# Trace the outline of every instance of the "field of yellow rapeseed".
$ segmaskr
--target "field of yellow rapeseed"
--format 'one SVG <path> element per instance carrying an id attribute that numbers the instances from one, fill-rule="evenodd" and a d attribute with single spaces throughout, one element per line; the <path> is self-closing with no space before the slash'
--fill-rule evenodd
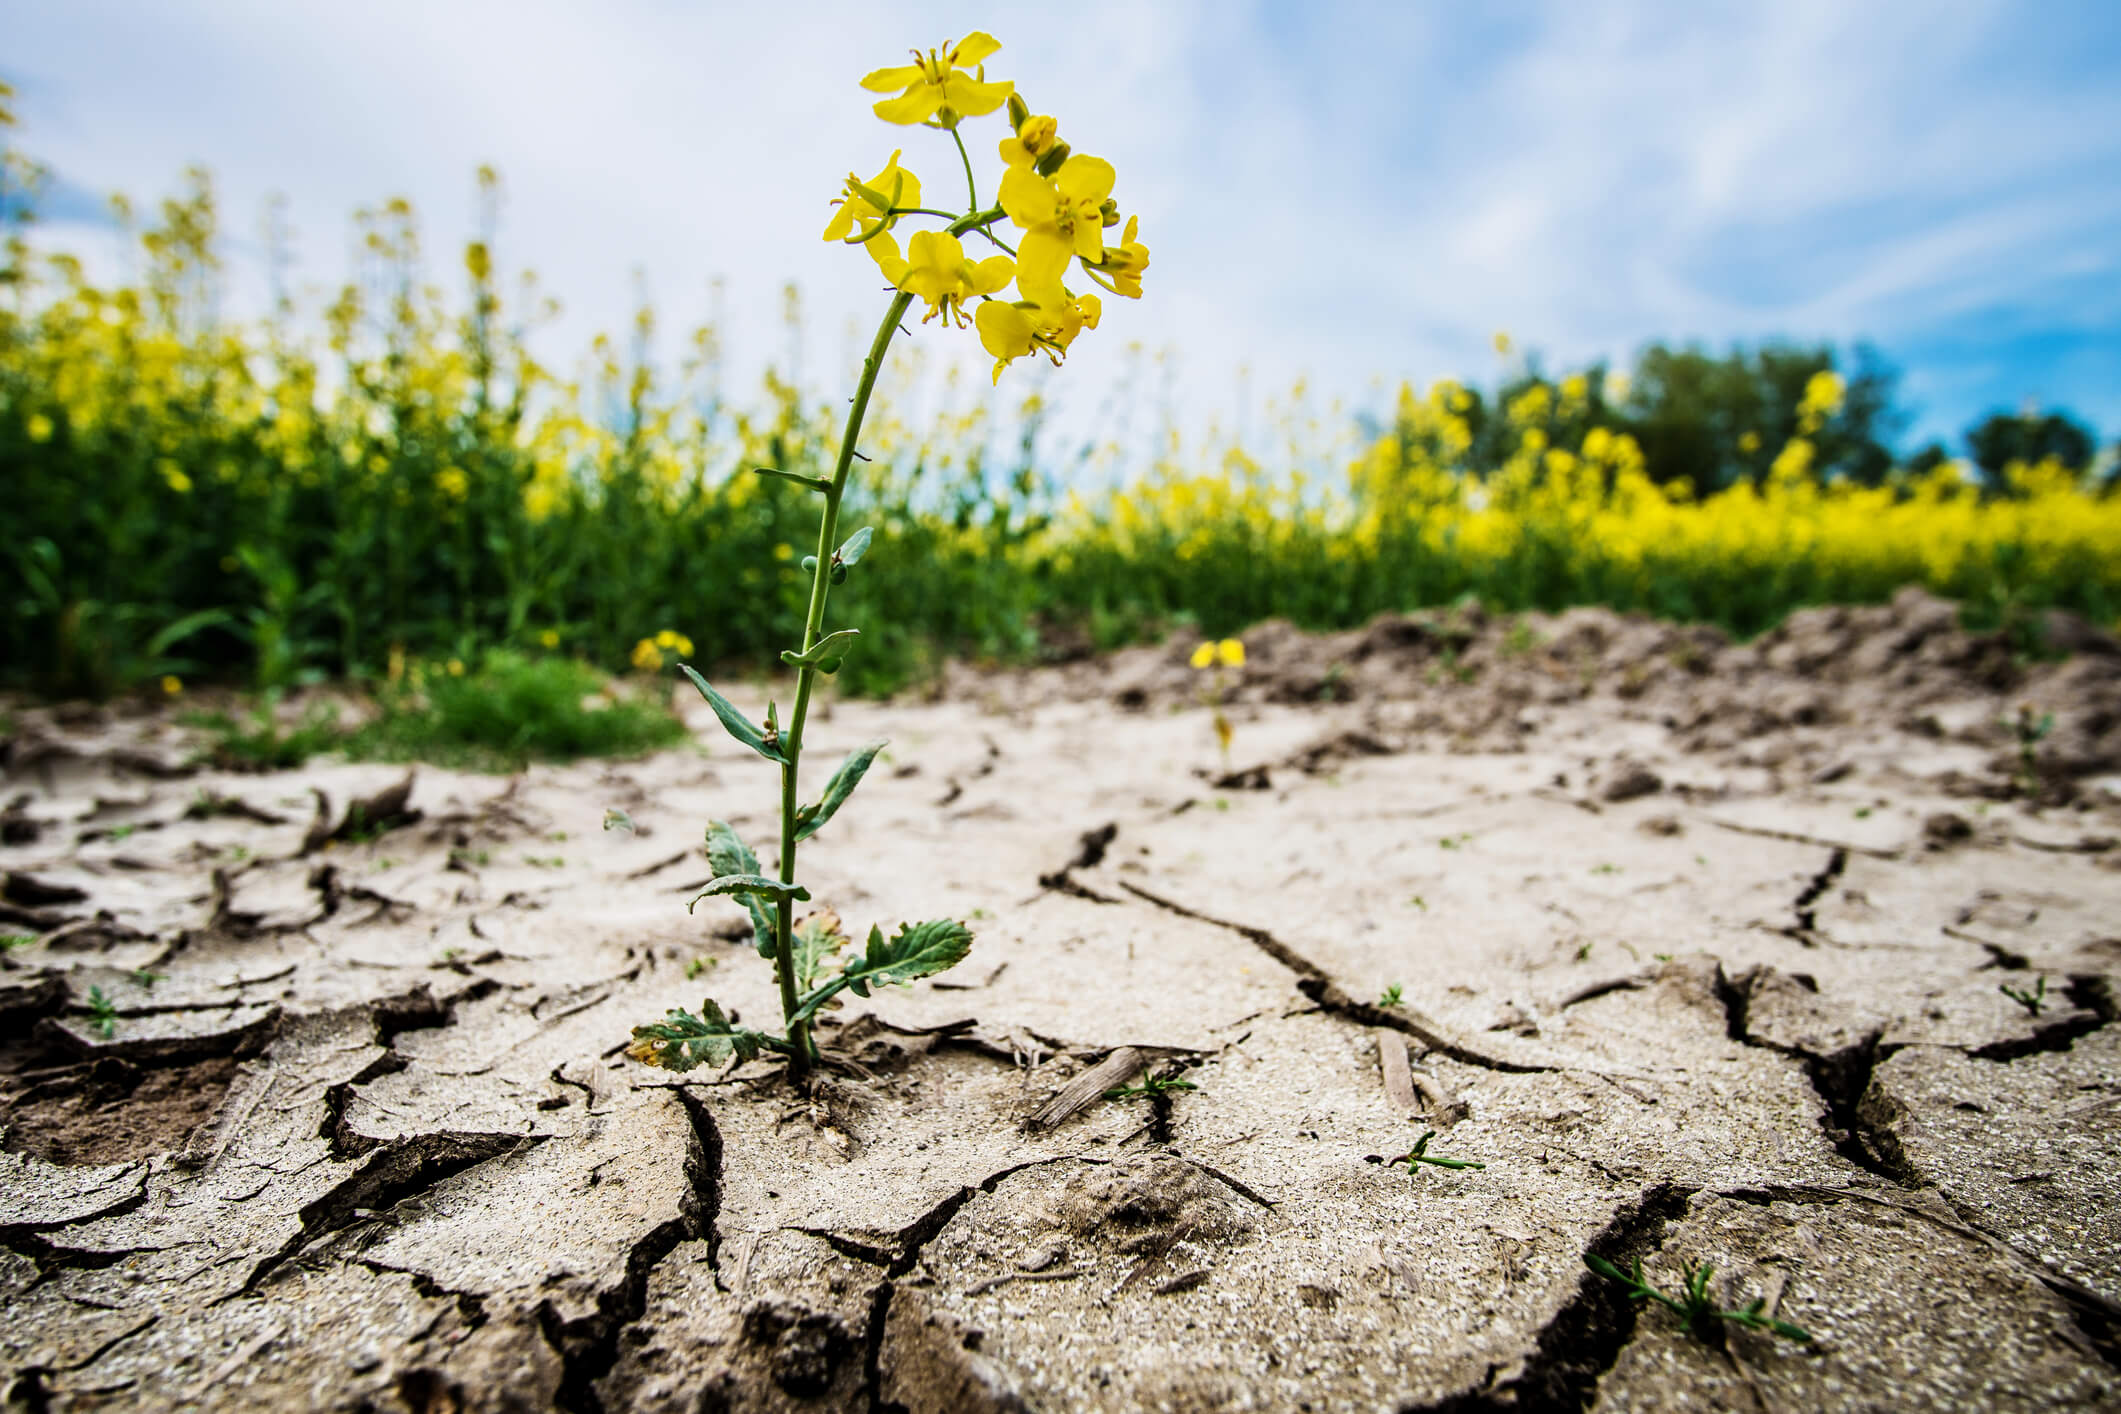
<path id="1" fill-rule="evenodd" d="M 99 286 L 77 261 L 10 238 L 0 310 L 0 592 L 0 685 L 54 693 L 106 694 L 202 676 L 270 688 L 328 677 L 385 676 L 393 660 L 474 661 L 495 649 L 566 654 L 616 669 L 671 657 L 678 641 L 705 660 L 761 663 L 800 634 L 804 605 L 799 559 L 815 518 L 800 489 L 745 473 L 756 465 L 816 474 L 832 465 L 833 408 L 771 375 L 753 400 L 724 397 L 714 330 L 695 333 L 684 365 L 666 375 L 605 339 L 575 380 L 538 364 L 525 341 L 543 306 L 534 286 L 504 290 L 487 244 L 465 250 L 461 302 L 424 283 L 414 214 L 401 203 L 362 217 L 363 267 L 311 330 L 287 306 L 256 324 L 218 318 L 213 191 L 200 173 L 140 236 L 137 282 Z M 863 443 L 873 462 L 848 499 L 848 523 L 873 525 L 879 573 L 843 601 L 848 623 L 869 635 L 845 678 L 855 690 L 884 690 L 924 672 L 941 652 L 1030 661 L 1058 636 L 1108 647 L 1180 620 L 1219 636 L 1271 615 L 1322 628 L 1471 594 L 1502 610 L 1598 603 L 1757 633 L 1803 603 L 1880 600 L 1910 582 L 1961 600 L 1978 626 L 2059 604 L 2109 623 L 2121 609 L 2121 500 L 2058 465 L 2016 466 L 1988 485 L 1951 463 L 1868 486 L 1818 477 L 1810 437 L 1841 396 L 1832 376 L 1816 378 L 1764 474 L 1709 493 L 1650 479 L 1639 446 L 1606 415 L 1615 391 L 1588 372 L 1521 380 L 1476 436 L 1467 416 L 1479 393 L 1451 381 L 1401 392 L 1391 421 L 1329 476 L 1227 445 L 1204 461 L 1169 443 L 1147 472 L 1112 491 L 1073 489 L 1039 462 L 1028 434 L 1011 454 L 984 410 L 916 427 L 876 418 Z M 1016 412 L 1034 430 L 1042 411 L 1032 396 Z"/>

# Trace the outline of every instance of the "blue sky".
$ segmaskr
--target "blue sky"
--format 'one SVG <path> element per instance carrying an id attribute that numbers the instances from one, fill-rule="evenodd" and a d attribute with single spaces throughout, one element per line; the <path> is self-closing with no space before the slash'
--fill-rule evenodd
<path id="1" fill-rule="evenodd" d="M 563 367 L 598 329 L 624 328 L 639 279 L 659 305 L 671 357 L 724 276 L 724 333 L 735 387 L 787 356 L 779 287 L 794 279 L 806 295 L 805 374 L 822 389 L 840 385 L 878 307 L 876 274 L 861 254 L 816 239 L 842 174 L 872 174 L 896 145 L 934 193 L 955 192 L 955 153 L 935 134 L 878 123 L 854 83 L 865 71 L 978 26 L 1004 41 L 990 72 L 1013 79 L 1079 149 L 1110 158 L 1154 256 L 1144 301 L 1113 302 L 1050 391 L 1090 419 L 1129 372 L 1128 344 L 1173 351 L 1175 398 L 1187 423 L 1254 421 L 1253 399 L 1307 377 L 1317 396 L 1375 408 L 1401 379 L 1494 378 L 1490 334 L 1506 328 L 1551 369 L 1629 357 L 1646 341 L 1871 340 L 1903 369 L 1909 445 L 2029 400 L 2072 408 L 2110 441 L 2121 434 L 2121 3 L 1704 3 L 1283 4 L 1193 3 L 732 5 L 638 0 L 379 0 L 362 4 L 0 0 L 0 74 L 19 88 L 20 142 L 60 180 L 49 239 L 109 258 L 92 197 L 116 189 L 143 201 L 169 192 L 185 163 L 206 163 L 220 181 L 237 309 L 261 301 L 260 214 L 269 193 L 287 195 L 302 282 L 320 291 L 345 276 L 350 211 L 403 193 L 421 210 L 436 278 L 454 281 L 453 249 L 473 230 L 472 171 L 491 161 L 507 180 L 501 258 L 534 268 L 567 308 L 540 348 Z M 972 341 L 925 327 L 916 338 L 933 359 L 984 363 Z M 988 119 L 971 142 L 991 191 L 998 123 Z"/>

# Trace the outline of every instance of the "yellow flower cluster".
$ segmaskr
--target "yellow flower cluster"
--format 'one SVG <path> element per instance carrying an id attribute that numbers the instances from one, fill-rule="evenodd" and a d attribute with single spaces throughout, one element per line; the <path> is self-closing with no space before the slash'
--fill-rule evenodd
<path id="1" fill-rule="evenodd" d="M 639 640 L 632 651 L 631 660 L 634 667 L 642 671 L 654 671 L 662 668 L 666 653 L 680 659 L 691 656 L 695 647 L 689 637 L 672 630 L 666 629 L 659 632 L 653 637 Z"/>
<path id="2" fill-rule="evenodd" d="M 1190 659 L 1191 668 L 1204 671 L 1219 662 L 1226 667 L 1242 667 L 1245 661 L 1245 653 L 1242 641 L 1235 639 L 1224 639 L 1219 642 L 1205 640 L 1197 646 Z"/>
<path id="3" fill-rule="evenodd" d="M 901 165 L 899 150 L 868 183 L 849 173 L 823 239 L 864 245 L 893 286 L 926 302 L 925 322 L 939 319 L 945 327 L 975 325 L 983 347 L 996 358 L 993 376 L 1019 357 L 1041 351 L 1057 366 L 1082 330 L 1097 328 L 1103 310 L 1097 294 L 1072 290 L 1065 282 L 1072 269 L 1110 294 L 1139 299 L 1150 250 L 1139 240 L 1139 218 L 1128 218 L 1116 244 L 1106 244 L 1105 233 L 1123 219 L 1113 198 L 1116 170 L 1102 159 L 1072 152 L 1051 115 L 1035 114 L 1009 81 L 987 81 L 983 63 L 1002 47 L 990 35 L 975 32 L 939 49 L 914 53 L 912 64 L 876 70 L 861 80 L 864 89 L 898 95 L 875 103 L 876 116 L 894 124 L 926 126 L 951 133 L 964 160 L 972 209 L 957 217 L 922 206 L 920 179 Z M 997 206 L 982 209 L 959 128 L 961 120 L 1004 110 L 1010 130 L 997 149 L 1004 167 Z M 902 249 L 892 229 L 903 218 L 914 215 L 949 219 L 948 230 L 919 230 Z M 974 262 L 959 237 L 975 233 L 1003 252 Z M 1022 235 L 1013 249 L 990 229 L 1005 216 Z M 1017 297 L 1004 293 L 1013 280 Z"/>

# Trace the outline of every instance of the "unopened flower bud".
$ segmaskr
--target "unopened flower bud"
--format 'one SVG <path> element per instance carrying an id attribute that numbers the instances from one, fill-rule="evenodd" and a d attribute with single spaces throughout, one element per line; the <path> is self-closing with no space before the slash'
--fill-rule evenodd
<path id="1" fill-rule="evenodd" d="M 1007 114 L 1009 124 L 1012 130 L 1019 130 L 1030 115 L 1029 104 L 1018 94 L 1012 91 L 1007 100 Z"/>
<path id="2" fill-rule="evenodd" d="M 1105 227 L 1110 227 L 1118 224 L 1121 219 L 1120 213 L 1115 199 L 1107 198 L 1102 203 L 1100 209 L 1101 224 Z"/>
<path id="3" fill-rule="evenodd" d="M 1050 177 L 1057 173 L 1070 154 L 1069 144 L 1064 141 L 1057 141 L 1054 145 L 1035 165 L 1039 174 Z"/>

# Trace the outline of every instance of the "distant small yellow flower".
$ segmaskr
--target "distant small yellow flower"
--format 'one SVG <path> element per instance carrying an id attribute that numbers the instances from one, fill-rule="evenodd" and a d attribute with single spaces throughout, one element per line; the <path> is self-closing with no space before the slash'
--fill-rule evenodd
<path id="1" fill-rule="evenodd" d="M 175 697 L 183 691 L 183 684 L 180 678 L 174 675 L 164 675 L 160 680 L 160 688 L 166 696 Z"/>
<path id="2" fill-rule="evenodd" d="M 468 475 L 460 469 L 449 466 L 436 475 L 436 488 L 448 499 L 460 502 L 467 498 L 469 487 Z"/>
<path id="3" fill-rule="evenodd" d="M 692 641 L 686 636 L 673 630 L 666 629 L 661 631 L 655 636 L 654 643 L 658 649 L 671 652 L 681 657 L 688 657 L 693 654 L 694 648 Z"/>
<path id="4" fill-rule="evenodd" d="M 26 425 L 26 430 L 31 442 L 42 444 L 50 439 L 54 431 L 54 424 L 48 416 L 39 413 L 29 416 Z"/>
<path id="5" fill-rule="evenodd" d="M 1245 660 L 1245 651 L 1242 642 L 1236 639 L 1224 639 L 1216 647 L 1216 655 L 1223 664 L 1230 667 L 1243 667 Z"/>
<path id="6" fill-rule="evenodd" d="M 541 633 L 539 637 L 542 646 L 548 649 L 554 649 L 558 647 L 560 640 L 560 635 L 556 630 L 548 629 Z"/>
<path id="7" fill-rule="evenodd" d="M 170 489 L 179 494 L 188 494 L 193 484 L 191 478 L 170 458 L 160 458 L 157 463 L 157 469 Z"/>
<path id="8" fill-rule="evenodd" d="M 451 658 L 447 663 L 447 671 L 451 677 L 462 677 L 465 672 L 465 666 L 461 660 L 456 658 Z"/>
<path id="9" fill-rule="evenodd" d="M 790 543 L 783 542 L 775 546 L 774 555 L 776 559 L 784 562 L 794 559 L 795 555 L 794 547 Z"/>
<path id="10" fill-rule="evenodd" d="M 655 671 L 662 666 L 663 656 L 653 639 L 643 638 L 636 643 L 631 656 L 632 666 L 642 671 Z"/>
<path id="11" fill-rule="evenodd" d="M 1742 454 L 1750 455 L 1758 451 L 1761 445 L 1761 440 L 1757 432 L 1749 430 L 1740 435 L 1738 442 L 1738 449 Z"/>
<path id="12" fill-rule="evenodd" d="M 934 120 L 940 127 L 953 128 L 960 117 L 985 115 L 1002 106 L 1014 88 L 1012 82 L 985 83 L 982 62 L 1003 47 L 985 32 L 972 32 L 955 43 L 923 54 L 915 50 L 913 64 L 875 70 L 861 80 L 861 87 L 876 93 L 904 89 L 898 97 L 877 102 L 873 111 L 884 121 L 904 125 L 921 124 Z"/>
<path id="13" fill-rule="evenodd" d="M 1507 356 L 1512 348 L 1512 338 L 1506 331 L 1497 331 L 1493 336 L 1492 343 L 1497 354 Z"/>
<path id="14" fill-rule="evenodd" d="M 1205 640 L 1196 647 L 1190 659 L 1190 666 L 1197 670 L 1204 670 L 1213 665 L 1216 655 L 1216 644 Z"/>
<path id="15" fill-rule="evenodd" d="M 405 676 L 406 668 L 406 659 L 403 646 L 394 644 L 389 651 L 387 665 L 387 681 L 394 685 L 401 681 Z"/>

